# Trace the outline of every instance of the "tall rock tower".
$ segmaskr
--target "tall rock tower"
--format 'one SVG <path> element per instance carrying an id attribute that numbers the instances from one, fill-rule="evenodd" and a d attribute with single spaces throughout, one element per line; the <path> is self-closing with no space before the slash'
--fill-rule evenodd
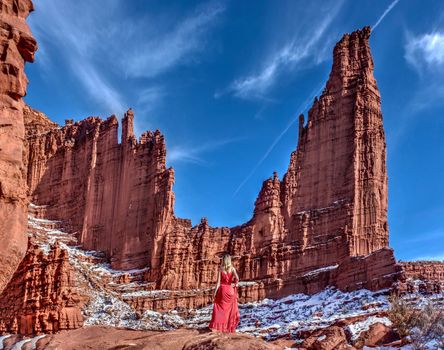
<path id="1" fill-rule="evenodd" d="M 386 147 L 380 102 L 380 96 L 373 73 L 373 63 L 368 41 L 370 34 L 370 28 L 366 27 L 351 34 L 345 34 L 335 47 L 332 70 L 321 97 L 315 101 L 308 113 L 308 121 L 304 126 L 304 117 L 300 116 L 299 140 L 297 150 L 292 154 L 289 168 L 282 184 L 282 198 L 283 208 L 291 240 L 305 241 L 308 245 L 340 235 L 345 239 L 347 246 L 346 254 L 352 256 L 366 255 L 388 245 Z M 310 222 L 307 230 L 300 229 L 304 222 Z"/>

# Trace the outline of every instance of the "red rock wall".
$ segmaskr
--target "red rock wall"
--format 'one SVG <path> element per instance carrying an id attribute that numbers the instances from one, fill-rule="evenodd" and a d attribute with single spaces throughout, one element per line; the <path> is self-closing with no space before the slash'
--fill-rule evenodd
<path id="1" fill-rule="evenodd" d="M 22 159 L 22 154 L 24 135 L 23 108 L 24 103 L 21 97 L 25 96 L 28 81 L 25 74 L 24 66 L 26 61 L 30 62 L 34 61 L 34 53 L 37 47 L 36 42 L 32 36 L 25 20 L 29 13 L 34 9 L 31 0 L 1 0 L 0 5 L 0 37 L 1 43 L 0 70 L 0 241 L 2 246 L 0 250 L 0 293 L 11 277 L 24 255 L 27 247 L 26 225 L 27 219 L 27 202 L 25 184 L 22 175 L 23 166 Z"/>
<path id="2" fill-rule="evenodd" d="M 85 249 L 104 251 L 110 259 L 113 267 L 127 269 L 144 267 L 148 265 L 154 266 L 158 264 L 158 243 L 172 215 L 174 196 L 172 189 L 174 174 L 172 169 L 166 169 L 165 162 L 166 152 L 164 138 L 158 131 L 144 133 L 137 142 L 133 132 L 133 113 L 130 109 L 123 119 L 122 142 L 118 143 L 118 122 L 116 117 L 112 116 L 105 120 L 93 116 L 79 122 L 66 121 L 66 125 L 60 128 L 50 125 L 46 133 L 30 133 L 27 139 L 28 149 L 25 155 L 28 166 L 27 179 L 32 201 L 41 205 L 48 205 L 46 216 L 51 219 L 65 220 L 68 226 L 77 236 Z M 29 118 L 31 124 L 26 129 L 34 130 L 34 119 Z"/>
<path id="3" fill-rule="evenodd" d="M 444 282 L 444 261 L 415 261 L 411 262 L 399 262 L 405 273 L 407 278 L 426 280 L 433 281 L 439 281 Z"/>
<path id="4" fill-rule="evenodd" d="M 253 218 L 244 225 L 230 229 L 222 228 L 211 228 L 205 223 L 193 228 L 184 221 L 176 221 L 166 235 L 160 285 L 166 288 L 176 289 L 211 286 L 215 279 L 219 257 L 226 249 L 233 255 L 243 280 L 260 281 L 263 288 L 261 295 L 278 296 L 298 292 L 314 293 L 331 284 L 347 290 L 364 287 L 371 289 L 386 288 L 402 273 L 388 245 L 386 148 L 380 104 L 380 96 L 373 74 L 373 64 L 368 41 L 371 30 L 367 27 L 342 38 L 335 47 L 332 71 L 321 97 L 315 101 L 308 113 L 308 121 L 304 126 L 304 117 L 300 116 L 299 137 L 296 151 L 292 153 L 288 170 L 281 182 L 276 173 L 264 183 L 256 201 Z M 334 265 L 338 268 L 311 274 L 313 270 Z"/>
<path id="5" fill-rule="evenodd" d="M 404 278 L 396 283 L 395 291 L 399 294 L 410 293 L 418 293 L 427 294 L 442 293 L 444 290 L 444 261 L 415 261 L 411 262 L 399 262 L 403 270 Z"/>
<path id="6" fill-rule="evenodd" d="M 315 100 L 312 107 L 309 111 L 307 125 L 303 125 L 304 117 L 300 116 L 298 149 L 292 154 L 289 168 L 284 177 L 281 192 L 283 211 L 289 230 L 288 240 L 293 240 L 307 245 L 323 243 L 336 236 L 340 236 L 347 248 L 345 255 L 366 255 L 378 249 L 388 246 L 386 148 L 380 104 L 380 96 L 373 74 L 373 63 L 369 46 L 370 28 L 366 28 L 343 36 L 334 49 L 332 71 L 320 98 Z M 301 230 L 304 222 L 309 223 L 306 230 Z"/>
<path id="7" fill-rule="evenodd" d="M 113 267 L 125 269 L 150 267 L 146 280 L 155 282 L 157 289 L 182 290 L 202 289 L 202 293 L 187 298 L 186 304 L 195 306 L 209 301 L 207 290 L 215 284 L 220 255 L 227 250 L 232 254 L 242 280 L 255 282 L 254 287 L 240 288 L 243 300 L 266 297 L 277 297 L 296 292 L 314 293 L 331 284 L 345 290 L 361 288 L 378 289 L 387 287 L 400 276 L 401 272 L 388 245 L 387 208 L 387 177 L 385 163 L 385 143 L 379 94 L 373 74 L 373 64 L 368 42 L 370 29 L 366 28 L 347 35 L 335 46 L 332 72 L 322 94 L 309 111 L 306 126 L 301 115 L 297 149 L 292 153 L 288 170 L 281 181 L 276 173 L 264 182 L 256 202 L 252 219 L 243 225 L 232 228 L 211 228 L 205 219 L 194 228 L 189 220 L 177 218 L 173 214 L 174 195 L 172 189 L 175 173 L 165 165 L 166 147 L 160 132 L 144 133 L 137 142 L 133 132 L 133 114 L 130 110 L 122 121 L 122 143 L 117 142 L 117 119 L 113 116 L 104 121 L 95 116 L 75 123 L 68 121 L 65 126 L 58 128 L 33 116 L 29 117 L 26 159 L 28 166 L 27 179 L 33 203 L 49 206 L 46 215 L 52 219 L 65 220 L 78 237 L 84 248 L 105 251 Z M 164 309 L 181 302 L 166 298 L 157 301 L 147 298 L 137 299 L 136 303 Z"/>
<path id="8" fill-rule="evenodd" d="M 77 292 L 74 272 L 68 260 L 68 253 L 57 245 L 46 255 L 36 246 L 30 244 L 26 256 L 19 266 L 12 279 L 0 296 L 0 333 L 18 333 L 23 335 L 45 333 L 51 333 L 66 329 L 75 329 L 83 326 L 83 317 L 80 310 L 84 297 Z"/>

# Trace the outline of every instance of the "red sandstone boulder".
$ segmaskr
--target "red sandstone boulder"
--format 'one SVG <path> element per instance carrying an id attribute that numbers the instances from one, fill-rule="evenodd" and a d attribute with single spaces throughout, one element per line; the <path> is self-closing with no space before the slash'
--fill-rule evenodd
<path id="1" fill-rule="evenodd" d="M 345 331 L 341 327 L 335 326 L 330 326 L 330 327 L 317 331 L 316 331 L 304 341 L 301 345 L 302 349 L 313 350 L 337 350 L 348 349 L 352 350 L 355 348 L 349 344 Z"/>
<path id="2" fill-rule="evenodd" d="M 241 349 L 250 350 L 268 350 L 281 349 L 277 345 L 266 343 L 262 340 L 243 334 L 206 334 L 198 336 L 197 337 L 186 342 L 181 350 L 237 350 Z"/>
<path id="3" fill-rule="evenodd" d="M 361 332 L 357 340 L 352 343 L 356 348 L 360 349 L 365 346 L 374 347 L 379 346 L 399 340 L 399 336 L 392 329 L 392 328 L 385 325 L 379 322 L 370 325 L 368 330 Z"/>

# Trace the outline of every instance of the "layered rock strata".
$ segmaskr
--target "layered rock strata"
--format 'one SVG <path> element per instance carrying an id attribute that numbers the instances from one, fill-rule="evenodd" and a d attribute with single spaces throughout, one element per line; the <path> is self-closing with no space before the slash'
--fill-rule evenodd
<path id="1" fill-rule="evenodd" d="M 67 226 L 78 238 L 80 243 L 85 249 L 104 251 L 115 268 L 131 269 L 149 266 L 155 269 L 158 265 L 159 245 L 173 215 L 174 196 L 172 189 L 174 174 L 172 169 L 167 169 L 165 163 L 166 149 L 164 139 L 159 131 L 143 133 L 138 141 L 134 135 L 133 126 L 133 112 L 129 109 L 122 121 L 122 142 L 118 144 L 118 122 L 116 117 L 112 116 L 105 120 L 93 116 L 75 123 L 68 119 L 63 127 L 54 126 L 47 121 L 39 121 L 40 130 L 35 127 L 35 119 L 27 118 L 30 123 L 27 127 L 27 149 L 24 162 L 28 164 L 27 182 L 33 202 L 47 206 L 46 217 L 65 221 Z M 28 110 L 30 114 L 37 114 L 33 110 Z"/>
<path id="2" fill-rule="evenodd" d="M 0 70 L 0 241 L 2 246 L 0 250 L 0 293 L 8 282 L 24 255 L 27 247 L 26 224 L 27 200 L 25 182 L 22 176 L 23 167 L 22 156 L 24 133 L 23 111 L 24 103 L 22 99 L 25 95 L 28 81 L 24 71 L 25 62 L 33 62 L 37 45 L 25 21 L 29 13 L 34 9 L 31 0 L 3 0 L 0 4 L 0 39 L 1 45 Z"/>
<path id="3" fill-rule="evenodd" d="M 413 293 L 417 292 L 425 294 L 429 294 L 442 293 L 444 290 L 444 261 L 413 261 L 409 262 L 400 262 L 404 272 L 405 278 L 397 283 L 396 289 L 398 293 Z"/>
<path id="4" fill-rule="evenodd" d="M 75 284 L 74 271 L 69 261 L 67 251 L 60 248 L 56 243 L 46 255 L 38 246 L 30 244 L 24 260 L 20 264 L 12 279 L 0 296 L 0 333 L 17 333 L 25 335 L 56 332 L 62 330 L 80 328 L 83 324 L 83 317 L 81 313 L 81 306 L 85 301 L 83 296 L 76 291 Z"/>
<path id="5" fill-rule="evenodd" d="M 292 153 L 288 170 L 281 181 L 276 173 L 264 183 L 255 204 L 254 215 L 246 224 L 232 228 L 211 228 L 205 220 L 194 228 L 188 220 L 176 219 L 165 237 L 160 284 L 160 288 L 179 289 L 211 286 L 216 277 L 218 255 L 227 250 L 234 256 L 243 280 L 259 282 L 263 289 L 257 294 L 275 297 L 296 292 L 313 293 L 331 284 L 347 290 L 363 287 L 376 289 L 390 286 L 402 272 L 396 262 L 388 245 L 386 148 L 380 104 L 380 96 L 373 74 L 373 63 L 368 42 L 371 30 L 367 27 L 342 38 L 335 47 L 332 71 L 323 93 L 315 99 L 305 124 L 302 114 L 300 118 L 297 149 Z"/>
<path id="6" fill-rule="evenodd" d="M 315 293 L 330 285 L 346 290 L 365 288 L 374 290 L 389 287 L 402 273 L 388 245 L 386 152 L 379 93 L 373 74 L 373 63 L 369 46 L 370 29 L 366 27 L 342 38 L 335 47 L 331 74 L 324 90 L 309 111 L 307 123 L 301 115 L 297 149 L 292 153 L 288 169 L 282 180 L 276 173 L 262 184 L 251 220 L 237 227 L 211 227 L 205 218 L 194 227 L 190 220 L 178 218 L 174 215 L 173 170 L 166 166 L 166 149 L 164 139 L 160 132 L 144 132 L 137 141 L 133 129 L 134 114 L 130 109 L 123 118 L 121 144 L 117 137 L 118 120 L 114 115 L 105 120 L 93 116 L 77 122 L 67 119 L 64 126 L 56 126 L 31 109 L 27 110 L 27 148 L 24 154 L 27 169 L 26 176 L 32 201 L 45 208 L 40 215 L 62 221 L 85 249 L 103 251 L 114 269 L 144 269 L 143 282 L 148 291 L 162 289 L 163 293 L 142 293 L 130 303 L 137 309 L 158 309 L 199 307 L 211 302 L 211 290 L 216 280 L 220 254 L 226 251 L 232 254 L 242 280 L 246 282 L 240 289 L 240 300 L 249 301 L 267 297 L 278 297 L 292 293 Z"/>
<path id="7" fill-rule="evenodd" d="M 412 261 L 410 262 L 400 262 L 401 265 L 406 274 L 406 277 L 417 279 L 435 281 L 444 281 L 444 261 Z"/>

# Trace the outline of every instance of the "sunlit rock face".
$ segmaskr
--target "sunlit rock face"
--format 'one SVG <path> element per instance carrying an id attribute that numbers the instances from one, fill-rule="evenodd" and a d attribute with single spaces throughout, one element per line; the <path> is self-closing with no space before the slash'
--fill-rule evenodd
<path id="1" fill-rule="evenodd" d="M 24 131 L 23 111 L 24 103 L 22 99 L 25 95 L 28 82 L 24 68 L 26 62 L 32 62 L 37 46 L 28 26 L 25 21 L 27 16 L 33 9 L 32 1 L 26 0 L 1 0 L 0 5 L 0 42 L 1 49 L 0 64 L 1 68 L 0 77 L 0 240 L 1 244 L 0 253 L 0 293 L 8 282 L 24 255 L 27 247 L 26 225 L 27 209 L 26 184 L 22 176 L 23 165 L 22 158 Z"/>
<path id="2" fill-rule="evenodd" d="M 229 229 L 208 227 L 206 221 L 193 228 L 185 220 L 177 221 L 166 235 L 161 285 L 173 289 L 210 286 L 215 278 L 217 261 L 214 257 L 226 250 L 234 255 L 243 279 L 257 282 L 254 292 L 244 291 L 253 297 L 280 296 L 293 292 L 315 293 L 328 285 L 335 285 L 345 290 L 360 288 L 378 289 L 390 286 L 399 274 L 400 270 L 388 245 L 386 148 L 380 104 L 380 96 L 373 74 L 373 62 L 369 46 L 370 28 L 365 28 L 343 36 L 334 49 L 332 72 L 320 97 L 316 98 L 305 122 L 304 116 L 300 116 L 297 150 L 292 153 L 288 170 L 281 181 L 276 173 L 264 182 L 256 202 L 253 218 L 243 225 Z"/>
<path id="3" fill-rule="evenodd" d="M 405 278 L 397 284 L 396 288 L 399 293 L 411 293 L 436 294 L 444 292 L 444 261 L 407 261 L 405 262 L 400 262 L 404 272 Z"/>
<path id="4" fill-rule="evenodd" d="M 68 259 L 68 252 L 56 244 L 47 254 L 36 246 L 30 245 L 24 260 L 20 264 L 12 279 L 8 284 L 0 298 L 0 333 L 17 333 L 26 335 L 57 332 L 63 330 L 80 328 L 83 324 L 83 317 L 81 311 L 81 306 L 87 300 L 76 289 L 75 275 L 74 270 Z"/>
<path id="5" fill-rule="evenodd" d="M 173 170 L 166 167 L 166 145 L 160 132 L 145 132 L 137 141 L 133 131 L 134 113 L 129 109 L 122 121 L 122 139 L 118 142 L 118 122 L 115 115 L 103 120 L 95 116 L 76 122 L 67 119 L 64 126 L 58 127 L 32 109 L 27 109 L 27 135 L 25 155 L 29 193 L 34 203 L 46 206 L 43 216 L 65 222 L 65 226 L 76 236 L 84 249 L 104 251 L 114 269 L 149 269 L 144 279 L 157 289 L 172 290 L 202 290 L 194 297 L 188 298 L 185 307 L 197 307 L 211 302 L 211 293 L 202 292 L 215 284 L 219 255 L 226 251 L 232 254 L 243 280 L 252 282 L 240 288 L 241 298 L 246 301 L 298 292 L 314 293 L 331 284 L 345 290 L 361 288 L 378 289 L 390 286 L 401 272 L 388 245 L 386 151 L 379 92 L 373 74 L 373 63 L 369 46 L 370 28 L 365 28 L 343 36 L 335 47 L 331 74 L 320 97 L 314 101 L 306 122 L 300 117 L 297 149 L 291 155 L 288 170 L 281 180 L 276 173 L 264 182 L 256 202 L 252 219 L 243 225 L 232 228 L 212 228 L 206 220 L 193 227 L 189 220 L 176 218 L 174 214 Z M 178 298 L 155 303 L 139 300 L 138 304 L 160 309 L 178 307 Z"/>
<path id="6" fill-rule="evenodd" d="M 118 121 L 114 115 L 103 121 L 98 117 L 91 117 L 75 123 L 68 119 L 63 127 L 58 127 L 38 119 L 40 132 L 35 132 L 36 118 L 31 117 L 37 113 L 28 108 L 27 113 L 31 114 L 27 128 L 27 149 L 24 161 L 28 164 L 27 181 L 32 202 L 47 206 L 44 216 L 64 221 L 85 249 L 104 251 L 115 268 L 124 269 L 138 268 L 158 265 L 159 245 L 166 229 L 172 220 L 174 196 L 172 189 L 174 174 L 172 169 L 167 169 L 165 164 L 166 150 L 164 139 L 160 132 L 146 132 L 136 141 L 133 130 L 133 112 L 129 110 L 123 119 L 122 141 L 118 143 Z"/>
<path id="7" fill-rule="evenodd" d="M 27 107 L 23 110 L 26 129 L 26 138 L 23 158 L 29 197 L 39 208 L 37 216 L 63 222 L 65 229 L 83 249 L 103 252 L 113 268 L 123 270 L 145 270 L 136 278 L 149 292 L 134 293 L 128 304 L 141 311 L 148 309 L 160 310 L 197 308 L 211 303 L 211 288 L 215 282 L 220 254 L 227 251 L 232 254 L 244 284 L 239 287 L 240 302 L 301 292 L 315 293 L 330 285 L 344 290 L 386 288 L 399 277 L 400 270 L 388 245 L 387 210 L 387 178 L 385 164 L 385 144 L 379 95 L 373 75 L 373 64 L 368 44 L 369 29 L 365 28 L 347 35 L 335 46 L 332 72 L 321 97 L 315 101 L 308 114 L 308 122 L 301 115 L 297 148 L 291 156 L 289 168 L 281 181 L 277 173 L 264 182 L 256 202 L 252 219 L 243 225 L 232 228 L 212 228 L 204 218 L 199 225 L 193 226 L 189 220 L 176 218 L 174 214 L 173 170 L 166 167 L 166 146 L 161 132 L 144 132 L 137 141 L 133 129 L 134 113 L 129 109 L 122 121 L 122 138 L 118 141 L 118 121 L 114 115 L 106 120 L 93 116 L 77 122 L 66 120 L 64 126 L 58 126 L 41 113 Z M 19 271 L 13 282 L 19 286 L 25 267 Z M 66 308 L 61 298 L 55 302 L 61 310 Z M 80 319 L 69 323 L 75 327 L 82 323 Z M 75 316 L 78 305 L 71 301 Z M 35 259 L 30 250 L 26 260 Z M 168 292 L 154 293 L 159 289 Z M 15 325 L 8 320 L 9 328 Z"/>

